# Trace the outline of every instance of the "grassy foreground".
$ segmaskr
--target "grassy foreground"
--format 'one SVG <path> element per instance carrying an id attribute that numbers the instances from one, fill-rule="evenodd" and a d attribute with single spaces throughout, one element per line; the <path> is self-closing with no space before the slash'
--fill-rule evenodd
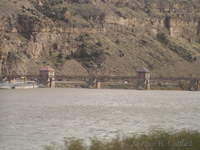
<path id="1" fill-rule="evenodd" d="M 100 140 L 96 138 L 92 138 L 90 141 L 90 145 L 85 145 L 84 141 L 79 139 L 71 139 L 65 140 L 63 146 L 59 147 L 58 147 L 54 145 L 45 147 L 45 150 L 200 150 L 200 132 L 196 131 L 187 131 L 175 132 L 177 133 L 171 132 L 158 131 L 151 134 L 147 135 L 120 137 L 116 137 L 110 140 L 111 141 Z"/>

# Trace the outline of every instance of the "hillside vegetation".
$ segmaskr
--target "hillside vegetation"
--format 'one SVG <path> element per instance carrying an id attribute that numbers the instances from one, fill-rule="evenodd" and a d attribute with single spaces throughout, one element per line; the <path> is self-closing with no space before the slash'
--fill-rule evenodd
<path id="1" fill-rule="evenodd" d="M 4 0 L 0 0 L 0 75 L 21 74 L 38 74 L 38 69 L 45 65 L 49 65 L 56 69 L 57 74 L 76 75 L 98 74 L 101 75 L 134 75 L 136 69 L 143 66 L 148 68 L 152 73 L 153 76 L 190 76 L 191 74 L 200 75 L 199 67 L 200 63 L 200 2 L 196 0 L 103 0 L 12 0 L 8 1 Z"/>

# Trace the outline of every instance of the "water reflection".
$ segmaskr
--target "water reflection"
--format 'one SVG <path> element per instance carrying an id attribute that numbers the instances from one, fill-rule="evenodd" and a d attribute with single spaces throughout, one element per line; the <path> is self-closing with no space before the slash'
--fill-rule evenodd
<path id="1" fill-rule="evenodd" d="M 147 91 L 125 90 L 104 90 L 82 89 L 32 89 L 30 90 L 0 90 L 0 149 L 5 150 L 25 150 L 29 149 L 34 150 L 41 150 L 43 145 L 47 145 L 51 142 L 62 142 L 64 137 L 75 137 L 82 138 L 87 140 L 89 137 L 96 136 L 102 138 L 110 138 L 118 134 L 123 134 L 127 135 L 135 133 L 137 134 L 146 133 L 154 129 L 180 130 L 184 128 L 195 129 L 200 130 L 200 92 L 178 91 Z"/>

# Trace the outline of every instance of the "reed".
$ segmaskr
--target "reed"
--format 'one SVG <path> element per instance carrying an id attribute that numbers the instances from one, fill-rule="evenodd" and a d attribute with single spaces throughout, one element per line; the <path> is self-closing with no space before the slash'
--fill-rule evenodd
<path id="1" fill-rule="evenodd" d="M 142 135 L 138 136 L 138 135 L 119 137 L 121 136 L 117 136 L 110 140 L 101 140 L 97 138 L 91 138 L 90 140 L 90 144 L 86 145 L 83 140 L 77 139 L 66 139 L 64 142 L 63 146 L 58 148 L 54 145 L 49 146 L 45 147 L 45 150 L 199 150 L 200 148 L 200 133 L 199 131 L 195 131 L 183 130 L 185 131 L 175 132 L 157 131 L 147 135 Z"/>

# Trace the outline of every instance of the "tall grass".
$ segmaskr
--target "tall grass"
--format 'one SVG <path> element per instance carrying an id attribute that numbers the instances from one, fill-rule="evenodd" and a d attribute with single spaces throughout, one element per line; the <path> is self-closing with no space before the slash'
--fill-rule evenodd
<path id="1" fill-rule="evenodd" d="M 132 136 L 127 136 L 122 138 L 118 137 L 118 136 L 108 141 L 102 140 L 100 140 L 96 138 L 92 138 L 90 141 L 90 145 L 85 145 L 84 141 L 79 139 L 71 139 L 65 140 L 63 146 L 59 148 L 57 148 L 54 146 L 49 146 L 45 147 L 45 150 L 200 150 L 200 132 L 196 131 L 182 131 L 174 133 L 174 132 L 173 132 L 158 131 L 148 135 Z"/>

